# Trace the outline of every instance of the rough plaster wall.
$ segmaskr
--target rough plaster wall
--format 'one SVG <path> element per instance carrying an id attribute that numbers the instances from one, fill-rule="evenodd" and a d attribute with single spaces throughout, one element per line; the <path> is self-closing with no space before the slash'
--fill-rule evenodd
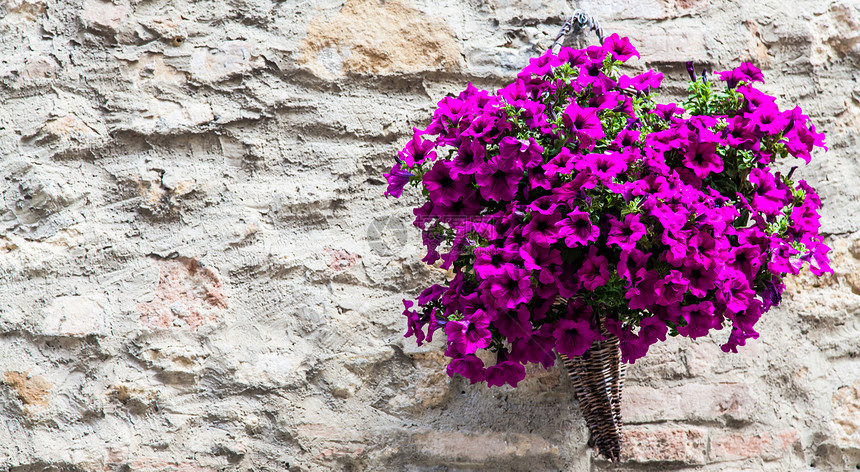
<path id="1" fill-rule="evenodd" d="M 627 471 L 660 470 L 744 471 L 851 470 L 860 466 L 860 166 L 857 156 L 860 115 L 860 8 L 855 0 L 729 2 L 724 0 L 582 0 L 578 5 L 602 20 L 606 30 L 631 36 L 644 56 L 638 65 L 664 71 L 669 96 L 682 94 L 685 59 L 717 71 L 750 59 L 760 65 L 783 106 L 799 103 L 828 135 L 829 152 L 798 172 L 819 189 L 825 202 L 823 229 L 830 235 L 836 276 L 792 278 L 783 304 L 760 321 L 762 337 L 734 356 L 721 353 L 717 340 L 666 342 L 632 367 L 625 393 L 626 459 L 617 466 L 594 458 L 571 390 L 559 369 L 533 369 L 519 388 L 485 388 L 446 377 L 440 343 L 418 348 L 405 339 L 399 299 L 412 296 L 441 274 L 419 262 L 418 235 L 408 226 L 411 198 L 385 200 L 382 175 L 413 126 L 424 126 L 437 100 L 471 81 L 486 88 L 502 85 L 553 36 L 571 7 L 561 0 L 296 0 L 124 1 L 0 0 L 0 418 L 0 470 L 20 471 L 397 471 Z"/>

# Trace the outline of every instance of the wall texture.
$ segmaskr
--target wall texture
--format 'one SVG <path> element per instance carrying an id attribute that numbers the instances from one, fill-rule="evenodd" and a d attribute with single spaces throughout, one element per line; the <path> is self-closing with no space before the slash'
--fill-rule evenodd
<path id="1" fill-rule="evenodd" d="M 758 0 L 583 0 L 577 5 L 600 19 L 607 31 L 630 36 L 643 54 L 637 66 L 662 70 L 669 95 L 683 93 L 684 60 L 721 71 L 748 59 L 760 65 L 783 106 L 799 102 L 828 137 L 829 151 L 798 172 L 819 189 L 825 203 L 823 227 L 833 248 L 835 276 L 791 278 L 784 303 L 760 322 L 762 337 L 734 356 L 721 353 L 717 340 L 667 342 L 630 368 L 623 409 L 628 422 L 624 461 L 615 465 L 595 458 L 568 383 L 559 369 L 534 369 L 518 389 L 473 386 L 445 375 L 440 343 L 419 348 L 404 338 L 400 302 L 442 275 L 420 263 L 418 234 L 409 226 L 410 200 L 383 199 L 384 173 L 414 126 L 425 126 L 436 101 L 472 82 L 485 87 L 501 86 L 551 39 L 572 7 L 562 0 L 115 0 L 0 0 L 0 400 L 0 470 L 5 471 L 493 471 L 840 471 L 860 469 L 860 130 L 860 5 L 854 0 Z"/>

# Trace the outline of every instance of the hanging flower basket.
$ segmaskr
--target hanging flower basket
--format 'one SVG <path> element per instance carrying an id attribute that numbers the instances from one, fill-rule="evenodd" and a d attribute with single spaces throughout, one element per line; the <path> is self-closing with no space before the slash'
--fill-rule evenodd
<path id="1" fill-rule="evenodd" d="M 621 450 L 621 387 L 625 365 L 645 356 L 652 344 L 678 334 L 695 339 L 726 328 L 724 352 L 734 351 L 759 334 L 754 329 L 759 317 L 780 302 L 784 277 L 807 267 L 817 276 L 830 270 L 819 230 L 820 199 L 805 181 L 775 170 L 776 164 L 799 158 L 808 164 L 814 147 L 824 147 L 823 138 L 798 107 L 780 110 L 773 98 L 753 86 L 764 77 L 750 62 L 712 77 L 704 71 L 698 78 L 690 65 L 689 98 L 681 105 L 656 101 L 663 74 L 649 70 L 634 76 L 623 73 L 620 65 L 639 55 L 628 39 L 613 34 L 598 47 L 552 49 L 531 61 L 510 85 L 492 92 L 469 85 L 460 95 L 442 98 L 427 128 L 416 130 L 389 173 L 387 195 L 399 197 L 406 186 L 416 187 L 426 201 L 413 211 L 427 251 L 423 261 L 449 271 L 452 277 L 429 287 L 414 301 L 404 299 L 407 333 L 420 344 L 442 331 L 447 338 L 448 373 L 493 386 L 516 385 L 525 377 L 524 363 L 555 364 L 557 353 L 568 370 L 581 409 L 600 454 L 617 461 Z M 486 365 L 478 350 L 495 352 L 496 362 Z"/>

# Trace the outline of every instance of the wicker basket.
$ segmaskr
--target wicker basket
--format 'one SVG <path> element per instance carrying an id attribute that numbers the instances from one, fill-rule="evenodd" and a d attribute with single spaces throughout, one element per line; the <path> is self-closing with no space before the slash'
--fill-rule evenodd
<path id="1" fill-rule="evenodd" d="M 613 462 L 620 459 L 622 422 L 621 411 L 621 393 L 626 365 L 621 363 L 621 358 L 618 338 L 606 331 L 601 319 L 600 330 L 605 339 L 595 342 L 585 355 L 572 358 L 559 354 L 571 380 L 582 413 L 591 434 L 589 445 L 597 447 L 600 454 Z"/>

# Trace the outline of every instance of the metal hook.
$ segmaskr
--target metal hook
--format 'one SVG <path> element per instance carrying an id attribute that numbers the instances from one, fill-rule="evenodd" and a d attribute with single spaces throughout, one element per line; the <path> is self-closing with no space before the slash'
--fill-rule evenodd
<path id="1" fill-rule="evenodd" d="M 601 44 L 603 43 L 605 39 L 603 30 L 596 19 L 581 10 L 575 10 L 572 16 L 567 19 L 563 24 L 561 29 L 557 35 L 550 49 L 554 49 L 562 39 L 564 37 L 569 34 L 573 30 L 576 34 L 583 29 L 592 29 L 596 34 Z"/>

